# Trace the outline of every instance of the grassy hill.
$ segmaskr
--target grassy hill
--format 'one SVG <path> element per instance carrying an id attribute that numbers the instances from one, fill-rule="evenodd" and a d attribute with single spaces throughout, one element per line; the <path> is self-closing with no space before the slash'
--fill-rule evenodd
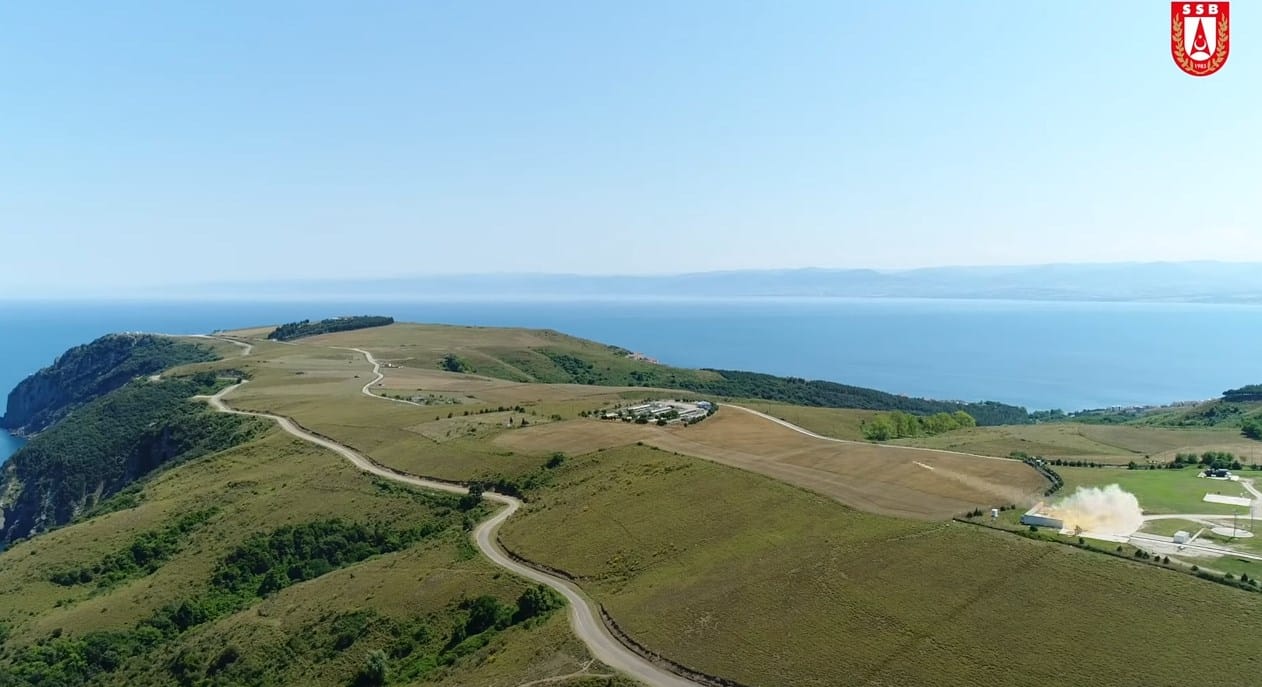
<path id="1" fill-rule="evenodd" d="M 1028 422 L 1028 416 L 1024 408 L 991 402 L 964 403 L 916 398 L 832 382 L 733 370 L 676 368 L 633 358 L 626 349 L 572 337 L 554 331 L 405 324 L 328 339 L 351 343 L 345 345 L 372 345 L 399 365 L 482 375 L 512 381 L 680 389 L 706 395 L 734 398 L 751 398 L 807 406 L 902 411 L 924 414 L 965 410 L 983 425 Z"/>
<path id="2" fill-rule="evenodd" d="M 593 420 L 584 410 L 690 392 L 655 388 L 661 380 L 631 374 L 689 374 L 696 383 L 724 384 L 720 371 L 676 370 L 629 358 L 624 351 L 552 332 L 396 325 L 279 342 L 264 340 L 271 328 L 237 333 L 254 347 L 252 355 L 184 367 L 155 382 L 141 380 L 79 409 L 86 421 L 63 441 L 80 452 L 94 434 L 111 438 L 104 459 L 131 446 L 132 428 L 148 428 L 148 395 L 170 395 L 181 409 L 197 374 L 232 369 L 252 380 L 229 397 L 233 406 L 285 415 L 392 468 L 451 479 L 480 480 L 523 493 L 528 503 L 502 530 L 503 542 L 519 554 L 571 573 L 632 638 L 680 663 L 748 685 L 1054 685 L 1244 684 L 1250 671 L 1240 662 L 1202 660 L 1208 631 L 1223 655 L 1247 656 L 1262 596 L 1169 570 L 946 520 L 955 510 L 1040 492 L 1044 480 L 1018 461 L 810 437 L 731 406 L 692 428 Z M 506 687 L 528 684 L 629 685 L 595 662 L 569 631 L 565 611 L 542 602 L 533 586 L 485 562 L 468 542 L 468 528 L 487 513 L 481 504 L 396 487 L 363 474 L 336 456 L 263 425 L 225 445 L 192 441 L 193 450 L 69 522 L 0 552 L 0 685 L 284 685 L 449 684 Z M 1030 441 L 1103 454 L 1206 447 L 1238 431 L 1077 424 L 986 427 L 922 439 L 994 449 Z M 873 411 L 753 401 L 752 406 L 830 436 L 851 439 Z M 1178 499 L 1190 494 L 1154 481 L 1135 471 L 1136 488 Z M 364 348 L 384 362 L 378 381 L 362 355 L 346 347 Z M 1082 484 L 1108 471 L 1069 473 Z M 87 475 L 94 461 L 62 469 Z M 87 478 L 70 493 L 92 492 Z M 137 402 L 109 406 L 133 393 Z M 119 434 L 104 426 L 116 415 Z"/>
<path id="3" fill-rule="evenodd" d="M 1262 597 L 1116 558 L 1038 542 L 956 523 L 928 524 L 855 512 L 809 493 L 760 477 L 650 448 L 627 447 L 570 460 L 559 472 L 555 485 L 533 502 L 525 516 L 505 526 L 504 543 L 520 554 L 574 574 L 634 638 L 692 667 L 751 685 L 1065 685 L 1239 684 L 1246 668 L 1232 661 L 1198 661 L 1204 628 L 1214 628 L 1216 650 L 1228 656 L 1251 652 L 1253 620 L 1262 609 Z M 1143 652 L 1143 669 L 1136 669 L 1136 647 L 1151 646 L 1156 637 L 1161 649 Z"/>
<path id="4" fill-rule="evenodd" d="M 562 613 L 486 627 L 471 621 L 476 599 L 494 599 L 494 608 L 511 609 L 530 585 L 503 574 L 476 556 L 467 542 L 456 498 L 414 492 L 376 481 L 328 453 L 271 430 L 264 436 L 220 454 L 195 459 L 162 473 L 124 500 L 118 509 L 20 543 L 0 554 L 0 684 L 11 685 L 345 685 L 355 683 L 375 651 L 383 652 L 391 684 L 503 685 L 580 671 L 590 658 L 569 632 Z M 281 578 L 268 586 L 267 566 L 259 577 L 224 577 L 247 552 L 266 550 L 280 533 L 324 523 L 331 518 L 396 537 L 388 546 L 357 544 L 349 529 L 336 537 L 320 536 L 321 553 L 300 566 L 294 558 L 276 559 Z M 174 544 L 148 568 L 105 582 L 65 583 L 57 573 L 108 564 L 185 513 L 210 514 L 176 536 Z M 594 677 L 587 685 L 622 685 L 621 681 Z M 423 534 L 404 536 L 404 528 L 422 528 Z"/>
<path id="5" fill-rule="evenodd" d="M 8 460 L 0 477 L 0 541 L 12 541 L 70 521 L 162 466 L 223 450 L 249 439 L 261 428 L 257 420 L 215 413 L 201 403 L 188 400 L 196 394 L 212 392 L 221 384 L 212 373 L 159 380 L 138 379 L 70 412 L 61 421 L 36 436 Z"/>
<path id="6" fill-rule="evenodd" d="M 112 334 L 66 351 L 51 365 L 31 375 L 16 386 L 8 395 L 6 412 L 0 420 L 0 427 L 26 434 L 34 434 L 56 423 L 75 409 L 124 385 L 137 377 L 146 376 L 183 364 L 212 360 L 219 357 L 211 347 L 181 339 L 147 334 Z"/>

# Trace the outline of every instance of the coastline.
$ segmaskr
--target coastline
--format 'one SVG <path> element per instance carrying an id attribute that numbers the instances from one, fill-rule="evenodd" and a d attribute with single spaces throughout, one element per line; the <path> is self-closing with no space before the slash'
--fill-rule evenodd
<path id="1" fill-rule="evenodd" d="M 5 465 L 10 457 L 20 449 L 26 442 L 25 438 L 15 434 L 11 434 L 7 429 L 0 429 L 0 466 Z"/>
<path id="2" fill-rule="evenodd" d="M 307 297 L 300 301 L 109 301 L 26 304 L 0 300 L 0 323 L 11 336 L 0 342 L 0 390 L 7 390 L 69 348 L 116 331 L 204 332 L 243 325 L 323 317 L 349 311 L 386 311 L 400 321 L 551 329 L 632 350 L 672 366 L 737 370 L 823 380 L 930 399 L 992 400 L 1033 410 L 1075 411 L 1162 405 L 1210 397 L 1262 375 L 1248 342 L 1262 336 L 1261 306 L 1186 304 L 872 298 L 789 298 L 560 300 L 466 298 L 454 303 L 398 293 L 393 301 L 336 301 Z M 1232 336 L 1203 338 L 1203 331 L 1233 332 Z"/>

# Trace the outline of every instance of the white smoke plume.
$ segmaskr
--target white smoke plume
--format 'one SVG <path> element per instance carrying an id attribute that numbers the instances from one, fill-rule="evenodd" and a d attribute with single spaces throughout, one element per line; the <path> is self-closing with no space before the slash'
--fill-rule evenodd
<path id="1" fill-rule="evenodd" d="M 1062 520 L 1066 528 L 1121 535 L 1128 535 L 1139 529 L 1143 523 L 1142 511 L 1135 495 L 1124 490 L 1116 483 L 1101 488 L 1093 487 L 1080 487 L 1071 495 L 1047 507 L 1047 514 Z"/>

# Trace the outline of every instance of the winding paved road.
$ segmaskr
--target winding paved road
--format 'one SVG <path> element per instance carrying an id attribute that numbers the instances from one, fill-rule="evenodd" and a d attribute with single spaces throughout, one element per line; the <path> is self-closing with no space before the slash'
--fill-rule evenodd
<path id="1" fill-rule="evenodd" d="M 473 532 L 476 547 L 492 562 L 516 575 L 550 587 L 566 599 L 569 611 L 570 624 L 575 634 L 587 647 L 592 656 L 608 666 L 644 683 L 660 687 L 700 687 L 702 683 L 691 681 L 666 670 L 630 650 L 611 635 L 582 591 L 571 582 L 534 569 L 511 559 L 498 545 L 496 535 L 500 526 L 521 507 L 521 502 L 513 497 L 492 492 L 483 492 L 483 498 L 505 505 L 498 512 L 478 525 Z M 288 418 L 271 414 L 233 409 L 225 403 L 224 397 L 247 382 L 242 381 L 204 399 L 219 412 L 265 418 L 274 421 L 287 433 L 336 453 L 363 471 L 393 481 L 420 488 L 460 494 L 469 493 L 466 487 L 398 473 L 388 469 L 346 446 L 308 432 Z M 383 400 L 409 403 L 370 394 L 369 388 L 383 377 L 378 364 L 369 352 L 358 349 L 349 349 L 361 353 L 374 367 L 377 378 L 362 387 L 365 394 Z"/>

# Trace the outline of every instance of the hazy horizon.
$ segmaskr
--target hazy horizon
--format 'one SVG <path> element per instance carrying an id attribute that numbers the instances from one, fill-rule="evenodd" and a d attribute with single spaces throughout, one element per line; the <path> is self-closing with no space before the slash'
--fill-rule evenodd
<path id="1" fill-rule="evenodd" d="M 144 301 L 271 299 L 275 300 L 400 301 L 445 298 L 528 300 L 551 299 L 699 299 L 761 297 L 920 298 L 974 300 L 1225 303 L 1262 304 L 1262 263 L 1213 261 L 1162 262 L 1056 263 L 1026 265 L 942 266 L 902 269 L 845 269 L 809 268 L 691 272 L 668 274 L 595 274 L 530 272 L 508 273 L 420 274 L 359 279 L 334 276 L 314 279 L 282 278 L 263 280 L 177 282 L 128 288 L 99 287 L 90 291 L 72 288 L 0 293 L 0 302 L 135 300 Z"/>

